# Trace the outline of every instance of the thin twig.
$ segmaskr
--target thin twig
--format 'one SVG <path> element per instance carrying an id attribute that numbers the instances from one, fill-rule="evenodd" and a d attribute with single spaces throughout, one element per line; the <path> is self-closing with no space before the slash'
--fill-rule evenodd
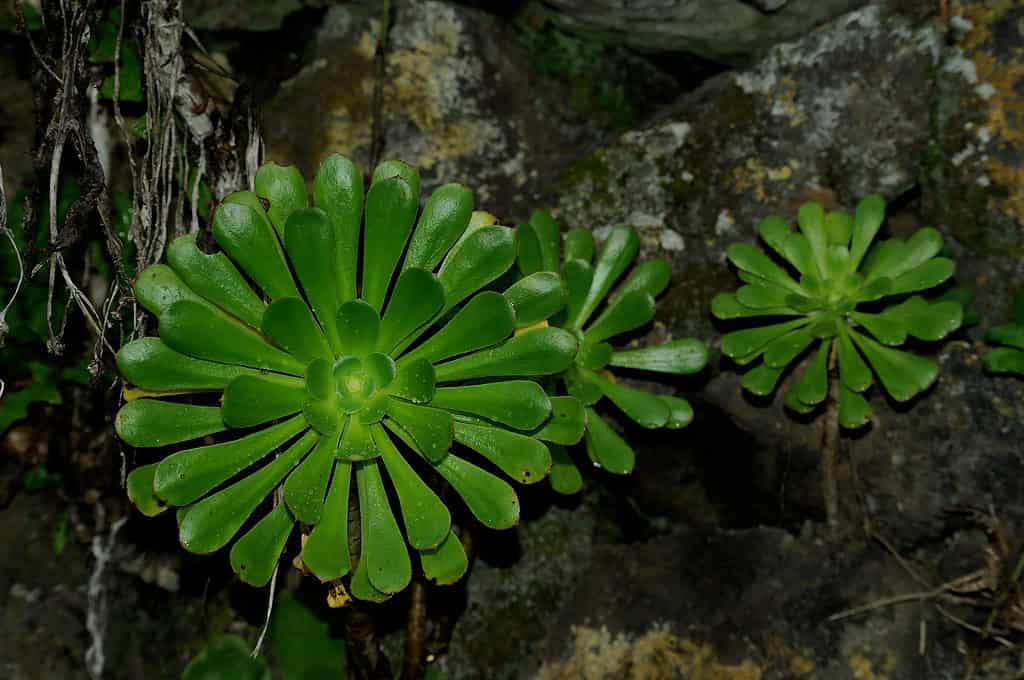
<path id="1" fill-rule="evenodd" d="M 258 657 L 261 653 L 265 638 L 268 631 L 271 619 L 275 597 L 276 584 L 280 563 L 278 562 L 274 569 L 270 582 L 267 609 L 264 622 L 259 636 L 251 653 L 251 657 Z"/>
<path id="2" fill-rule="evenodd" d="M 839 452 L 839 425 L 838 406 L 840 385 L 837 367 L 837 356 L 836 343 L 832 343 L 828 363 L 829 391 L 822 427 L 822 458 L 821 463 L 822 489 L 827 521 L 830 531 L 835 533 L 839 524 L 839 512 L 837 482 L 837 471 Z"/>

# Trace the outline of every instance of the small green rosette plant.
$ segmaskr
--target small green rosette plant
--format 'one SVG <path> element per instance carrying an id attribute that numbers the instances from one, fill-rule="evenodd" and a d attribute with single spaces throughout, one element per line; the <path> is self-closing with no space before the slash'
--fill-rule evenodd
<path id="1" fill-rule="evenodd" d="M 425 577 L 440 584 L 456 582 L 467 569 L 467 557 L 452 527 L 451 513 L 434 488 L 445 481 L 481 523 L 496 530 L 515 526 L 520 511 L 516 494 L 508 482 L 451 450 L 456 442 L 519 483 L 538 482 L 548 474 L 552 461 L 543 440 L 583 425 L 571 399 L 551 399 L 531 377 L 563 372 L 577 354 L 576 337 L 553 327 L 513 333 L 561 290 L 515 287 L 503 292 L 491 289 L 515 262 L 514 232 L 474 210 L 471 192 L 453 183 L 435 190 L 419 212 L 419 175 L 408 165 L 390 160 L 377 167 L 364 198 L 362 174 L 348 159 L 334 154 L 323 162 L 314 180 L 310 208 L 305 181 L 295 168 L 266 164 L 257 173 L 254 192 L 233 193 L 216 209 L 211 230 L 223 252 L 207 255 L 190 235 L 170 243 L 166 263 L 146 268 L 134 284 L 138 301 L 159 319 L 159 335 L 129 342 L 116 357 L 130 398 L 115 418 L 118 434 L 131 446 L 164 448 L 193 443 L 129 474 L 128 495 L 147 516 L 176 505 L 181 545 L 193 553 L 212 553 L 233 541 L 229 561 L 242 580 L 257 586 L 268 583 L 296 523 L 303 525 L 302 564 L 324 582 L 351 574 L 350 591 L 361 600 L 381 601 L 407 587 L 413 571 L 407 544 L 418 553 Z M 359 516 L 360 549 L 354 571 L 349 546 L 350 494 Z M 248 521 L 272 495 L 276 501 L 253 524 Z M 402 526 L 391 507 L 396 499 Z"/>
<path id="2" fill-rule="evenodd" d="M 640 241 L 634 229 L 626 227 L 613 229 L 597 250 L 591 231 L 579 228 L 567 232 L 563 241 L 557 222 L 546 211 L 535 211 L 528 222 L 517 227 L 519 268 L 524 282 L 535 278 L 561 276 L 567 294 L 565 308 L 549 319 L 550 326 L 568 331 L 577 339 L 579 349 L 567 369 L 547 381 L 550 390 L 570 394 L 585 411 L 585 426 L 582 433 L 587 453 L 593 465 L 618 475 L 632 472 L 636 458 L 632 449 L 595 408 L 605 396 L 628 417 L 645 428 L 682 428 L 691 422 L 694 413 L 688 401 L 679 397 L 653 394 L 621 384 L 611 369 L 622 369 L 682 376 L 699 372 L 707 364 L 707 349 L 701 341 L 689 337 L 639 349 L 617 349 L 611 342 L 652 323 L 656 309 L 655 298 L 668 287 L 672 271 L 666 260 L 650 259 L 629 270 L 639 251 Z M 556 491 L 567 494 L 578 492 L 584 482 L 566 447 L 572 440 L 548 443 L 554 463 L 549 480 Z M 608 295 L 626 272 L 630 271 L 612 295 Z"/>
<path id="3" fill-rule="evenodd" d="M 915 293 L 932 289 L 952 277 L 955 263 L 939 255 L 943 241 L 937 230 L 923 227 L 906 240 L 891 238 L 872 245 L 885 217 L 885 202 L 875 194 L 862 200 L 853 216 L 841 211 L 827 213 L 819 203 L 805 203 L 798 212 L 799 231 L 794 231 L 781 217 L 769 217 L 760 224 L 760 237 L 783 264 L 745 242 L 731 246 L 727 254 L 745 285 L 735 292 L 717 295 L 712 302 L 713 315 L 722 320 L 757 319 L 755 325 L 725 334 L 721 351 L 742 366 L 763 360 L 743 376 L 743 387 L 755 395 L 769 396 L 788 367 L 809 349 L 816 348 L 808 366 L 786 392 L 785 405 L 799 414 L 809 414 L 829 398 L 830 374 L 837 373 L 839 426 L 853 429 L 869 423 L 872 409 L 864 395 L 877 376 L 886 392 L 898 402 L 908 401 L 932 385 L 939 371 L 934 361 L 897 348 L 912 338 L 936 342 L 960 327 L 963 313 L 960 303 L 950 300 L 929 301 Z"/>
<path id="4" fill-rule="evenodd" d="M 985 341 L 999 346 L 986 353 L 983 359 L 983 365 L 986 370 L 993 373 L 1013 373 L 1019 375 L 1024 375 L 1024 290 L 1020 290 L 1015 296 L 1012 312 L 1012 321 L 1007 324 L 991 328 L 985 336 Z"/>

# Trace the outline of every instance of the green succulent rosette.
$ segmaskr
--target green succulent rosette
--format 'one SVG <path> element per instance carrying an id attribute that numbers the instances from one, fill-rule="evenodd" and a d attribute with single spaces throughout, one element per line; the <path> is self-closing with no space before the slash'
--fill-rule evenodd
<path id="1" fill-rule="evenodd" d="M 630 269 L 639 251 L 640 241 L 634 229 L 624 227 L 613 229 L 598 249 L 590 231 L 580 228 L 569 231 L 562 240 L 557 222 L 546 211 L 535 211 L 528 222 L 517 227 L 518 263 L 522 278 L 519 285 L 535 279 L 561 277 L 566 293 L 565 307 L 549 318 L 549 327 L 567 330 L 577 339 L 579 348 L 567 369 L 548 381 L 550 389 L 576 398 L 565 403 L 584 410 L 583 431 L 574 433 L 579 441 L 581 433 L 591 463 L 614 474 L 630 474 L 635 464 L 635 452 L 595 408 L 605 397 L 629 418 L 646 428 L 682 428 L 691 422 L 693 413 L 690 403 L 682 397 L 652 394 L 620 383 L 612 370 L 620 369 L 685 376 L 701 371 L 709 358 L 704 343 L 695 339 L 681 339 L 638 349 L 616 349 L 612 342 L 653 322 L 656 308 L 655 298 L 668 287 L 672 271 L 666 260 L 648 260 Z M 548 440 L 553 462 L 550 483 L 559 493 L 572 494 L 582 489 L 583 478 L 566 447 L 574 443 L 570 436 L 562 440 Z M 629 270 L 628 274 L 611 296 L 611 291 Z"/>
<path id="2" fill-rule="evenodd" d="M 1012 311 L 1012 319 L 1010 323 L 991 328 L 985 335 L 985 341 L 999 346 L 984 354 L 983 365 L 986 370 L 993 373 L 1013 373 L 1024 376 L 1024 290 L 1020 290 L 1015 296 Z"/>
<path id="3" fill-rule="evenodd" d="M 267 164 L 257 172 L 254 192 L 233 193 L 216 209 L 211 230 L 223 252 L 205 254 L 188 235 L 169 244 L 166 263 L 144 269 L 134 285 L 138 302 L 159 318 L 159 335 L 130 342 L 117 355 L 119 370 L 135 396 L 118 413 L 115 427 L 124 441 L 135 447 L 169 447 L 193 443 L 129 474 L 128 495 L 147 516 L 176 505 L 181 545 L 193 553 L 211 553 L 231 543 L 230 562 L 242 580 L 257 586 L 267 583 L 297 522 L 305 528 L 301 559 L 307 569 L 325 582 L 351 574 L 350 589 L 358 599 L 380 601 L 407 587 L 413 570 L 406 544 L 418 552 L 425 577 L 442 584 L 454 582 L 466 571 L 467 559 L 446 506 L 432 487 L 434 480 L 446 481 L 483 525 L 500 530 L 517 524 L 520 509 L 514 489 L 487 466 L 523 484 L 543 480 L 553 463 L 542 439 L 570 419 L 531 377 L 563 372 L 578 351 L 575 336 L 558 328 L 513 333 L 551 291 L 492 289 L 515 261 L 514 233 L 485 213 L 474 212 L 472 193 L 453 183 L 435 190 L 419 212 L 419 175 L 408 165 L 390 160 L 377 167 L 364 199 L 362 174 L 348 159 L 334 154 L 323 162 L 314 180 L 311 208 L 304 180 L 295 168 Z M 348 549 L 350 494 L 357 500 L 361 545 L 354 571 Z M 273 493 L 278 501 L 253 524 L 250 519 Z M 454 442 L 479 456 L 476 463 L 451 451 Z M 396 498 L 402 525 L 391 507 Z"/>
<path id="4" fill-rule="evenodd" d="M 792 230 L 781 217 L 769 217 L 760 223 L 760 237 L 782 264 L 749 243 L 733 244 L 727 254 L 745 285 L 733 293 L 719 294 L 712 302 L 713 315 L 724 320 L 755 319 L 755 324 L 722 337 L 722 352 L 742 366 L 763 360 L 744 375 L 743 386 L 753 394 L 764 396 L 772 393 L 784 372 L 811 348 L 815 350 L 808 366 L 787 391 L 785 406 L 800 414 L 810 414 L 828 398 L 830 368 L 839 371 L 838 417 L 841 427 L 855 428 L 868 424 L 872 411 L 864 395 L 877 377 L 885 391 L 899 402 L 907 401 L 931 386 L 939 372 L 932 360 L 897 348 L 911 339 L 938 341 L 962 326 L 962 305 L 953 299 L 929 301 L 915 293 L 939 286 L 954 274 L 954 262 L 939 255 L 944 241 L 935 229 L 923 227 L 906 240 L 891 238 L 872 245 L 885 217 L 885 202 L 874 194 L 861 200 L 853 216 L 841 211 L 827 212 L 818 203 L 805 203 L 798 212 L 799 231 Z"/>

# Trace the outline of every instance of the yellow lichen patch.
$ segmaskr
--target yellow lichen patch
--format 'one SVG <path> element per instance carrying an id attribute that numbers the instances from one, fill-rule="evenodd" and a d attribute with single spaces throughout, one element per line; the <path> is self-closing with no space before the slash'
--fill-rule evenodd
<path id="1" fill-rule="evenodd" d="M 692 680 L 762 680 L 763 670 L 751 660 L 744 660 L 737 664 L 724 662 L 718 658 L 712 646 L 676 636 L 666 625 L 658 624 L 640 636 L 614 635 L 605 628 L 573 627 L 573 654 L 564 662 L 545 664 L 536 676 L 541 680 L 659 680 L 682 677 Z"/>
<path id="2" fill-rule="evenodd" d="M 776 167 L 765 166 L 756 158 L 749 158 L 743 165 L 734 167 L 731 174 L 734 187 L 739 191 L 752 190 L 754 196 L 758 202 L 763 202 L 767 196 L 766 182 L 783 182 L 788 180 L 792 177 L 793 171 L 799 164 L 795 161 Z"/>
<path id="3" fill-rule="evenodd" d="M 330 608 L 343 608 L 350 604 L 352 600 L 350 595 L 341 581 L 338 581 L 331 584 L 328 590 L 327 598 L 327 603 Z"/>
<path id="4" fill-rule="evenodd" d="M 891 652 L 887 652 L 884 660 L 880 669 L 876 669 L 875 664 L 872 659 L 864 654 L 858 653 L 852 654 L 848 661 L 850 669 L 854 677 L 858 680 L 888 680 L 890 674 L 895 667 L 895 659 Z"/>

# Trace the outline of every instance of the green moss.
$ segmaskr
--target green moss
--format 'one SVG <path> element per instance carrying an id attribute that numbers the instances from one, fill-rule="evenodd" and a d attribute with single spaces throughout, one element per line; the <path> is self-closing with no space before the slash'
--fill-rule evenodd
<path id="1" fill-rule="evenodd" d="M 583 158 L 570 168 L 560 182 L 560 189 L 564 192 L 574 189 L 586 183 L 590 184 L 590 189 L 587 193 L 589 199 L 603 205 L 611 206 L 615 204 L 615 199 L 610 189 L 611 169 L 608 163 L 606 150 L 598 149 Z"/>

